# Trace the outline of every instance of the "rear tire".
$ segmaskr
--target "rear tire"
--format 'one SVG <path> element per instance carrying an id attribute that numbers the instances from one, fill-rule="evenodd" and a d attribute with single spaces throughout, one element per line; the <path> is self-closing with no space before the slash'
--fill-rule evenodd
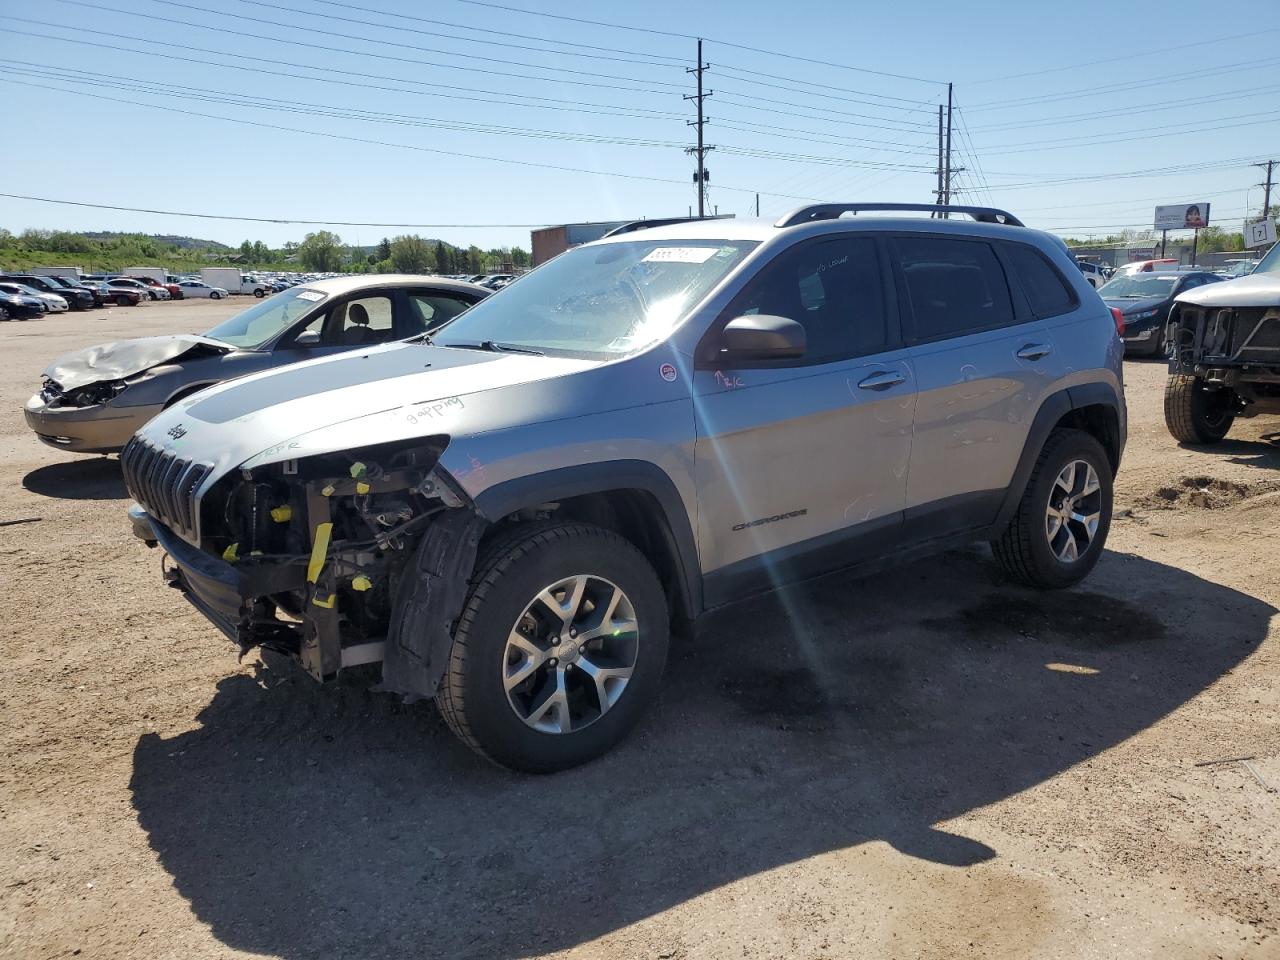
<path id="1" fill-rule="evenodd" d="M 477 564 L 468 599 L 457 624 L 449 662 L 435 700 L 445 720 L 459 739 L 494 763 L 520 771 L 547 773 L 583 764 L 608 750 L 629 732 L 658 691 L 667 653 L 670 623 L 665 595 L 653 568 L 634 545 L 612 532 L 584 524 L 524 524 L 488 546 Z M 564 691 L 563 707 L 540 708 L 554 691 Z M 575 604 L 563 584 L 584 581 Z M 548 596 L 564 608 L 558 614 L 539 596 Z"/>
<path id="2" fill-rule="evenodd" d="M 1008 574 L 1025 585 L 1047 590 L 1072 586 L 1088 575 L 1100 558 L 1109 529 L 1113 504 L 1113 479 L 1110 461 L 1100 443 L 1090 434 L 1073 428 L 1052 431 L 1036 462 L 1013 517 L 1000 537 L 990 542 L 995 557 Z"/>
<path id="3" fill-rule="evenodd" d="M 1171 435 L 1181 443 L 1200 445 L 1212 444 L 1222 440 L 1228 433 L 1234 420 L 1234 392 L 1228 388 L 1208 390 L 1197 377 L 1171 374 L 1166 383 L 1164 402 L 1165 421 Z"/>
<path id="4" fill-rule="evenodd" d="M 116 304 L 122 307 L 129 306 L 131 302 L 129 298 L 125 296 L 118 296 L 115 300 Z"/>

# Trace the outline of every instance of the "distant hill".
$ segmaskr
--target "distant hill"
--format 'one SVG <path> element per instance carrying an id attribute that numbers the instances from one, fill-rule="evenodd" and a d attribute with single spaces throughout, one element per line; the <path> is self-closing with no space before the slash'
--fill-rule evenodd
<path id="1" fill-rule="evenodd" d="M 184 236 L 166 235 L 153 235 L 147 235 L 155 241 L 170 244 L 185 249 L 209 249 L 223 251 L 228 251 L 233 248 L 225 244 L 215 241 Z M 139 234 L 126 232 L 100 231 L 98 232 L 83 232 L 83 236 L 91 240 L 100 241 L 129 236 L 140 236 Z"/>

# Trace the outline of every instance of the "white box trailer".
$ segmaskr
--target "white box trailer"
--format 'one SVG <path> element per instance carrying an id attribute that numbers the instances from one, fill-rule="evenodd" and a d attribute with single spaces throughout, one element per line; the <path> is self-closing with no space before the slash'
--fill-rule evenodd
<path id="1" fill-rule="evenodd" d="M 236 295 L 242 293 L 243 282 L 241 273 L 238 268 L 226 268 L 210 267 L 201 269 L 200 274 L 202 281 L 209 286 L 225 289 L 229 294 Z"/>
<path id="2" fill-rule="evenodd" d="M 164 268 L 155 266 L 135 266 L 126 268 L 123 272 L 124 276 L 137 279 L 146 278 L 151 279 L 162 285 L 167 283 L 167 273 Z"/>
<path id="3" fill-rule="evenodd" d="M 37 267 L 31 268 L 31 273 L 39 276 L 51 276 L 64 277 L 78 281 L 84 274 L 83 268 L 76 266 L 48 266 L 46 267 Z"/>

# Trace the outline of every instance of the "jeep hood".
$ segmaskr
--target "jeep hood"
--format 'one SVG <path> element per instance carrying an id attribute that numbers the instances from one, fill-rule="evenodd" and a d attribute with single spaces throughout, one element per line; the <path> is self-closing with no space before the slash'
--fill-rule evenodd
<path id="1" fill-rule="evenodd" d="M 44 376 L 55 382 L 64 392 L 98 383 L 123 379 L 145 371 L 153 367 L 191 355 L 207 355 L 230 352 L 235 348 L 223 342 L 195 335 L 175 335 L 171 336 L 143 338 L 103 344 L 66 354 L 55 360 L 44 372 Z"/>
<path id="2" fill-rule="evenodd" d="M 483 429 L 496 407 L 535 419 L 554 402 L 548 392 L 536 390 L 537 398 L 514 396 L 518 389 L 600 365 L 600 361 L 546 357 L 433 346 L 417 343 L 397 343 L 305 362 L 223 383 L 177 404 L 150 421 L 139 434 L 149 441 L 186 457 L 215 465 L 209 482 L 230 469 L 387 442 Z"/>
<path id="3" fill-rule="evenodd" d="M 1280 274 L 1271 272 L 1262 274 L 1254 274 L 1232 280 L 1204 285 L 1179 296 L 1176 302 L 1209 307 L 1259 307 L 1280 306 Z"/>

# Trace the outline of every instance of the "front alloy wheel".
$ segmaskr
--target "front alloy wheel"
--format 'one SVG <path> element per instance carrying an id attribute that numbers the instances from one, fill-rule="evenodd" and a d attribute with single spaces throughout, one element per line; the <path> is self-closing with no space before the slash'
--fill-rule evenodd
<path id="1" fill-rule="evenodd" d="M 501 765 L 530 772 L 550 772 L 578 765 L 604 753 L 628 733 L 656 694 L 664 667 L 669 635 L 669 616 L 664 589 L 652 566 L 636 546 L 616 533 L 583 523 L 523 523 L 492 539 L 477 561 L 466 603 L 456 624 L 449 662 L 435 699 L 443 717 L 455 734 L 480 754 Z"/>
<path id="2" fill-rule="evenodd" d="M 503 681 L 509 704 L 523 723 L 543 733 L 564 734 L 583 729 L 604 716 L 621 697 L 634 671 L 641 639 L 634 608 L 628 596 L 612 582 L 596 576 L 574 575 L 543 588 L 526 607 L 510 633 L 503 657 Z"/>

